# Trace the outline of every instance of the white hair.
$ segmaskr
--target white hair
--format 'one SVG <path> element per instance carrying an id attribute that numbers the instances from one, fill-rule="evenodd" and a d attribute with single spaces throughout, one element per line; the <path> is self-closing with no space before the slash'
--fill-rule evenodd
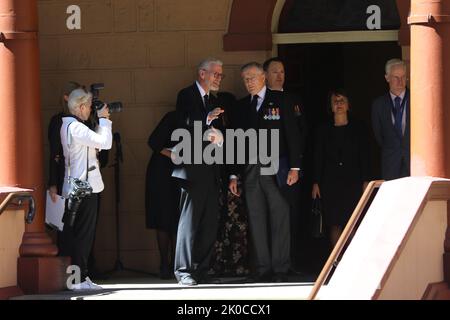
<path id="1" fill-rule="evenodd" d="M 83 88 L 79 88 L 74 90 L 70 93 L 68 100 L 68 107 L 70 112 L 73 113 L 80 105 L 85 104 L 91 101 L 92 99 L 92 93 L 88 92 L 84 89 Z"/>
<path id="2" fill-rule="evenodd" d="M 212 65 L 216 65 L 223 66 L 223 62 L 221 60 L 214 58 L 207 58 L 205 59 L 199 63 L 198 68 L 197 68 L 199 73 L 202 70 L 209 70 L 211 66 Z"/>
<path id="3" fill-rule="evenodd" d="M 262 73 L 264 73 L 264 69 L 262 65 L 260 63 L 253 61 L 248 63 L 247 63 L 240 68 L 242 74 L 244 72 L 251 68 L 255 68 L 259 70 Z"/>
<path id="4" fill-rule="evenodd" d="M 398 66 L 402 66 L 406 71 L 407 67 L 406 64 L 403 60 L 395 58 L 396 59 L 392 59 L 388 60 L 385 66 L 385 71 L 386 75 L 389 75 L 391 72 L 392 68 Z"/>

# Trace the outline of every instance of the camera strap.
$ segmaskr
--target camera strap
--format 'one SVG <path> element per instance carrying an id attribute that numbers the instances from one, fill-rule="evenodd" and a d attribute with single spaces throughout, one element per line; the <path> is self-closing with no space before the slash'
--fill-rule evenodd
<path id="1" fill-rule="evenodd" d="M 70 150 L 71 140 L 71 136 L 69 133 L 69 129 L 70 125 L 76 121 L 78 120 L 75 120 L 68 124 L 67 129 L 67 134 L 66 132 L 67 137 L 68 155 L 68 178 L 70 179 L 71 176 L 70 171 L 71 166 L 70 157 Z M 87 147 L 86 166 L 86 181 L 88 181 L 89 163 L 89 158 L 88 160 L 89 154 L 89 147 Z"/>
<path id="2" fill-rule="evenodd" d="M 87 151 L 86 164 L 86 181 L 88 181 L 89 167 L 89 158 L 88 160 L 89 154 L 89 147 L 87 147 Z"/>

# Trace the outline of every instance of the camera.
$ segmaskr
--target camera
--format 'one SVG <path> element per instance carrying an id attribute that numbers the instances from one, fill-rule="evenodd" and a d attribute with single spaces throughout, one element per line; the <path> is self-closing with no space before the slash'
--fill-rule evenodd
<path id="1" fill-rule="evenodd" d="M 90 85 L 90 90 L 93 96 L 92 101 L 92 108 L 93 112 L 95 112 L 103 108 L 104 103 L 108 106 L 110 113 L 122 112 L 123 106 L 121 102 L 116 102 L 106 103 L 100 100 L 99 97 L 99 91 L 104 88 L 104 84 L 102 83 L 95 83 Z"/>
<path id="2" fill-rule="evenodd" d="M 68 220 L 69 226 L 73 227 L 79 207 L 81 202 L 84 197 L 91 195 L 93 190 L 88 181 L 84 181 L 79 179 L 70 177 L 69 180 L 69 188 L 67 208 L 68 214 Z"/>

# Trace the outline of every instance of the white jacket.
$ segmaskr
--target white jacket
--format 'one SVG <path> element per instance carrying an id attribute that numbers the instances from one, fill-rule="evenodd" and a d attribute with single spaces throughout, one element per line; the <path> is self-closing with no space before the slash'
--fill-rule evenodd
<path id="1" fill-rule="evenodd" d="M 101 150 L 111 149 L 112 145 L 112 122 L 107 119 L 100 119 L 96 131 L 91 130 L 81 122 L 72 117 L 64 117 L 60 132 L 65 160 L 65 175 L 63 187 L 63 197 L 67 198 L 69 189 L 68 180 L 69 170 L 69 157 L 70 159 L 70 176 L 82 180 L 86 180 L 87 164 L 90 169 L 88 176 L 88 181 L 93 189 L 93 193 L 100 193 L 104 188 L 104 186 L 99 168 L 96 149 Z M 88 156 L 88 164 L 85 158 Z"/>

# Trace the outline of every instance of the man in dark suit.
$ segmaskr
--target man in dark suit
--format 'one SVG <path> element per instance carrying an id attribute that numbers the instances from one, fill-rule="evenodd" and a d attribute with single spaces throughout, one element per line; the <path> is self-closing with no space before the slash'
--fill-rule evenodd
<path id="1" fill-rule="evenodd" d="M 241 75 L 249 95 L 238 101 L 238 109 L 241 113 L 238 127 L 247 130 L 252 129 L 256 130 L 267 129 L 269 138 L 277 129 L 279 134 L 279 155 L 274 155 L 273 145 L 267 141 L 261 141 L 264 137 L 259 133 L 258 138 L 258 146 L 265 142 L 270 154 L 280 161 L 279 173 L 286 169 L 286 175 L 268 174 L 264 171 L 261 156 L 259 149 L 256 164 L 248 162 L 234 173 L 243 175 L 243 189 L 245 193 L 251 237 L 255 251 L 256 269 L 255 282 L 272 280 L 278 282 L 285 281 L 290 265 L 290 239 L 289 206 L 280 190 L 280 184 L 294 185 L 298 180 L 300 167 L 300 147 L 298 143 L 299 133 L 295 121 L 293 109 L 286 107 L 282 93 L 268 89 L 265 84 L 265 77 L 263 68 L 259 63 L 253 62 L 245 65 L 241 69 Z M 229 187 L 234 194 L 238 194 L 236 174 L 230 177 Z M 286 163 L 283 167 L 282 159 L 286 159 Z M 246 155 L 251 146 L 247 145 Z"/>
<path id="2" fill-rule="evenodd" d="M 303 158 L 305 147 L 307 128 L 303 105 L 299 96 L 293 93 L 284 90 L 285 76 L 285 70 L 283 61 L 279 57 L 274 57 L 264 61 L 263 68 L 265 72 L 267 85 L 270 90 L 282 92 L 287 106 L 293 110 L 300 135 L 299 139 L 297 142 L 300 148 L 300 157 Z M 301 242 L 302 236 L 301 232 L 304 228 L 305 223 L 302 224 L 300 214 L 301 210 L 300 201 L 301 197 L 300 180 L 299 182 L 290 186 L 286 184 L 281 187 L 281 191 L 289 204 L 290 208 L 290 222 L 291 244 L 291 268 L 294 273 L 300 271 L 302 249 L 301 248 Z M 302 167 L 303 170 L 303 163 L 301 163 Z"/>
<path id="3" fill-rule="evenodd" d="M 386 73 L 385 78 L 389 85 L 389 92 L 374 101 L 372 107 L 372 124 L 375 137 L 381 148 L 382 154 L 382 179 L 389 180 L 410 176 L 410 96 L 409 91 L 406 87 L 406 83 L 407 79 L 406 75 L 407 69 L 404 61 L 397 59 L 391 59 L 386 64 L 385 71 Z"/>
<path id="4" fill-rule="evenodd" d="M 220 173 L 219 167 L 215 164 L 209 165 L 204 163 L 202 159 L 201 163 L 194 163 L 195 156 L 193 152 L 190 164 L 185 163 L 175 167 L 172 175 L 180 182 L 181 190 L 180 208 L 181 212 L 178 228 L 175 258 L 175 276 L 181 285 L 195 285 L 199 282 L 208 282 L 207 273 L 217 234 L 218 225 Z M 197 81 L 192 85 L 181 90 L 178 94 L 176 105 L 179 127 L 187 129 L 195 139 L 193 134 L 195 122 L 201 123 L 202 133 L 213 125 L 220 126 L 219 117 L 224 110 L 216 106 L 215 96 L 209 94 L 211 90 L 218 91 L 222 77 L 222 62 L 216 59 L 207 59 L 199 64 Z M 209 136 L 209 142 L 221 146 L 223 142 L 223 137 L 220 131 L 214 131 Z M 196 156 L 201 158 L 204 150 L 200 150 L 202 154 Z"/>

